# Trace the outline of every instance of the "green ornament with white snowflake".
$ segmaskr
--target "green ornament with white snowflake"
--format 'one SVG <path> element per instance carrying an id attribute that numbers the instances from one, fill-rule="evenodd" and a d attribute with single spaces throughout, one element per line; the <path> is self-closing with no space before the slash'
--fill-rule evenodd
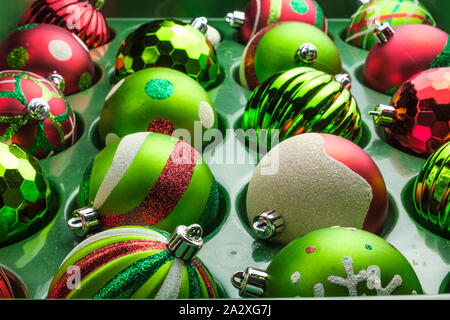
<path id="1" fill-rule="evenodd" d="M 388 295 L 409 295 L 422 294 L 422 287 L 414 270 L 405 257 L 396 249 L 386 241 L 380 237 L 368 232 L 354 228 L 332 227 L 313 231 L 293 241 L 281 250 L 271 262 L 265 270 L 250 268 L 235 273 L 231 280 L 241 296 L 248 297 L 269 297 L 273 298 L 294 297 L 328 297 Z"/>

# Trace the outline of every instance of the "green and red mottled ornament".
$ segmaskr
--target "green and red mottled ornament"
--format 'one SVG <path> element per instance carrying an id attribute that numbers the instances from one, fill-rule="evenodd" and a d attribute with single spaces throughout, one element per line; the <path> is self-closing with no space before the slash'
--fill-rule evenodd
<path id="1" fill-rule="evenodd" d="M 354 228 L 332 227 L 313 231 L 293 241 L 281 250 L 270 263 L 265 271 L 251 268 L 247 268 L 244 272 L 236 272 L 232 278 L 233 285 L 238 289 L 241 296 L 276 298 L 297 297 L 320 297 L 369 296 L 405 295 L 422 294 L 422 288 L 419 280 L 414 270 L 406 258 L 396 249 L 383 239 L 368 232 Z"/>
<path id="2" fill-rule="evenodd" d="M 203 241 L 197 224 L 189 227 L 179 226 L 172 235 L 156 228 L 132 226 L 115 228 L 101 232 L 86 239 L 73 249 L 63 261 L 52 281 L 48 291 L 48 298 L 55 299 L 186 299 L 197 299 L 220 298 L 217 284 L 207 268 L 199 258 L 195 257 L 196 252 L 201 248 Z"/>
<path id="3" fill-rule="evenodd" d="M 301 66 L 309 66 L 324 72 L 334 75 L 342 73 L 342 63 L 340 55 L 334 43 L 323 31 L 316 27 L 302 22 L 280 22 L 268 26 L 260 30 L 248 43 L 242 56 L 239 72 L 239 77 L 241 85 L 251 90 L 255 89 L 259 85 L 270 77 L 277 73 Z"/>
<path id="4" fill-rule="evenodd" d="M 433 26 L 422 24 L 414 24 L 401 26 L 394 30 L 386 21 L 383 25 L 378 24 L 374 33 L 378 43 L 373 46 L 369 52 L 365 61 L 363 69 L 363 78 L 364 84 L 370 88 L 380 92 L 392 95 L 396 92 L 400 85 L 418 73 L 431 68 L 450 67 L 450 46 L 449 35 L 445 32 Z"/>
<path id="5" fill-rule="evenodd" d="M 320 132 L 334 134 L 358 143 L 362 135 L 362 127 L 361 116 L 355 99 L 350 92 L 350 80 L 348 75 L 342 74 L 333 76 L 310 67 L 297 67 L 284 72 L 280 72 L 266 80 L 253 91 L 247 103 L 242 121 L 242 130 L 255 129 L 256 138 L 248 137 L 250 141 L 255 141 L 269 148 L 273 138 L 277 142 L 298 134 L 309 132 Z"/>
<path id="6" fill-rule="evenodd" d="M 231 26 L 239 29 L 239 41 L 245 45 L 258 31 L 267 26 L 278 22 L 289 21 L 295 21 L 307 23 L 315 26 L 327 33 L 327 21 L 319 4 L 314 0 L 251 0 L 247 5 L 243 12 L 237 11 L 227 14 L 225 19 Z"/>
<path id="7" fill-rule="evenodd" d="M 10 145 L 0 142 L 0 245 L 7 245 L 21 240 L 36 232 L 49 222 L 55 212 L 55 200 L 48 182 L 36 158 L 23 150 L 16 145 Z"/>
<path id="8" fill-rule="evenodd" d="M 161 20 L 155 20 L 142 25 L 126 37 L 118 51 L 115 63 L 115 74 L 117 79 L 121 79 L 142 69 L 153 67 L 165 67 L 178 70 L 188 75 L 200 83 L 205 89 L 209 89 L 218 83 L 221 76 L 221 71 L 214 47 L 204 35 L 207 29 L 207 20 L 204 18 L 196 18 L 189 24 L 176 20 L 171 19 Z"/>
<path id="9" fill-rule="evenodd" d="M 69 227 L 76 233 L 82 236 L 99 228 L 105 229 L 125 225 L 138 225 L 153 226 L 171 232 L 180 224 L 199 223 L 206 232 L 210 232 L 217 221 L 219 201 L 218 186 L 209 168 L 197 151 L 185 142 L 164 134 L 147 132 L 138 132 L 126 136 L 121 139 L 106 146 L 95 158 L 86 170 L 80 186 L 78 201 L 79 209 L 75 210 L 73 218 L 69 220 Z"/>
<path id="10" fill-rule="evenodd" d="M 64 28 L 77 35 L 82 40 L 83 40 L 88 48 L 95 48 L 105 44 L 111 39 L 111 33 L 106 21 L 99 9 L 103 6 L 104 0 L 36 0 L 27 9 L 20 19 L 19 26 L 29 25 L 35 23 L 45 23 L 57 25 Z"/>
<path id="11" fill-rule="evenodd" d="M 422 157 L 428 157 L 441 146 L 450 140 L 450 67 L 429 69 L 417 74 L 401 85 L 391 100 L 390 105 L 379 104 L 374 111 L 368 112 L 373 116 L 374 124 L 383 128 L 386 140 L 392 144 Z"/>
<path id="12" fill-rule="evenodd" d="M 47 24 L 33 24 L 20 27 L 15 31 L 9 34 L 0 44 L 0 70 L 21 70 L 35 73 L 45 78 L 50 78 L 55 72 L 63 78 L 65 84 L 59 88 L 64 94 L 69 95 L 89 88 L 93 83 L 95 76 L 95 68 L 87 47 L 77 36 L 64 28 L 55 25 Z"/>
<path id="13" fill-rule="evenodd" d="M 13 70 L 0 71 L 0 136 L 6 141 L 16 144 L 39 159 L 45 158 L 66 149 L 74 143 L 76 136 L 76 123 L 75 116 L 63 94 L 58 90 L 47 80 L 33 73 Z"/>
<path id="14" fill-rule="evenodd" d="M 205 89 L 196 81 L 187 75 L 179 71 L 167 68 L 155 67 L 141 70 L 123 79 L 113 87 L 107 96 L 100 116 L 99 129 L 101 141 L 107 144 L 110 140 L 120 138 L 131 133 L 148 131 L 162 133 L 170 135 L 177 129 L 187 130 L 190 135 L 190 142 L 188 137 L 182 138 L 200 151 L 203 144 L 203 133 L 208 129 L 218 129 L 218 118 L 212 101 Z"/>
<path id="15" fill-rule="evenodd" d="M 25 287 L 21 281 L 14 274 L 8 270 L 0 266 L 0 299 L 21 299 L 28 298 L 28 294 Z"/>
<path id="16" fill-rule="evenodd" d="M 430 13 L 423 4 L 416 0 L 367 0 L 363 1 L 357 11 L 351 17 L 349 26 L 346 31 L 345 41 L 352 45 L 363 49 L 368 50 L 377 42 L 373 34 L 376 26 L 375 21 L 381 23 L 388 22 L 394 28 L 408 24 L 425 24 L 435 26 L 436 24 Z"/>
<path id="17" fill-rule="evenodd" d="M 437 150 L 427 159 L 415 181 L 412 195 L 416 211 L 414 216 L 417 221 L 423 225 L 429 230 L 449 240 L 450 240 L 450 148 L 450 142 L 448 142 Z"/>

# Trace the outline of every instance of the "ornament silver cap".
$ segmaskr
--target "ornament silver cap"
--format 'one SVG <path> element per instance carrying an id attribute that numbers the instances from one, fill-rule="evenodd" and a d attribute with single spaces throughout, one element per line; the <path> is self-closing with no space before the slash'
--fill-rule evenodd
<path id="1" fill-rule="evenodd" d="M 242 297 L 262 297 L 264 294 L 264 292 L 268 275 L 265 271 L 249 267 L 243 272 L 241 271 L 234 273 L 231 279 L 232 284 L 235 288 L 239 289 L 239 295 Z"/>
<path id="2" fill-rule="evenodd" d="M 168 239 L 168 249 L 174 253 L 176 257 L 180 258 L 186 261 L 192 259 L 197 253 L 203 245 L 203 241 L 201 237 L 203 232 L 201 226 L 197 224 L 192 224 L 194 225 L 186 226 L 182 225 L 177 227 L 175 231 L 172 233 Z"/>
<path id="3" fill-rule="evenodd" d="M 245 13 L 241 11 L 234 11 L 232 13 L 228 13 L 225 17 L 225 21 L 232 27 L 235 28 L 239 28 L 244 24 L 245 20 Z"/>
<path id="4" fill-rule="evenodd" d="M 374 36 L 376 39 L 378 44 L 383 44 L 388 42 L 393 36 L 395 32 L 388 22 L 384 22 L 383 24 L 380 24 L 380 22 L 376 20 L 375 23 L 375 28 L 373 32 Z"/>
<path id="5" fill-rule="evenodd" d="M 297 52 L 296 59 L 297 57 L 297 62 L 302 62 L 309 65 L 310 64 L 314 63 L 317 58 L 318 54 L 316 46 L 310 43 L 303 43 L 299 48 Z"/>
<path id="6" fill-rule="evenodd" d="M 197 17 L 199 18 L 194 18 L 190 23 L 191 26 L 199 31 L 204 34 L 207 32 L 208 26 L 208 21 L 206 17 Z"/>
<path id="7" fill-rule="evenodd" d="M 397 112 L 395 108 L 391 106 L 382 104 L 380 104 L 374 108 L 376 109 L 372 111 L 370 111 L 367 113 L 373 117 L 373 121 L 375 126 L 384 126 L 384 127 L 392 125 L 395 122 L 396 118 Z"/>
<path id="8" fill-rule="evenodd" d="M 335 80 L 341 83 L 344 88 L 349 89 L 351 88 L 351 79 L 349 74 L 343 73 L 344 74 L 339 74 L 335 76 L 334 77 Z"/>
<path id="9" fill-rule="evenodd" d="M 74 211 L 73 212 L 74 217 L 69 220 L 68 223 L 69 228 L 74 232 L 77 236 L 82 237 L 95 230 L 100 228 L 100 224 L 98 218 L 98 212 L 92 207 L 84 207 L 86 208 L 81 208 Z"/>
<path id="10" fill-rule="evenodd" d="M 356 1 L 358 6 L 362 6 L 367 4 L 371 1 L 369 0 L 358 0 Z"/>
<path id="11" fill-rule="evenodd" d="M 47 118 L 50 114 L 50 107 L 46 101 L 40 98 L 34 98 L 27 104 L 27 108 L 28 112 L 32 118 L 36 119 L 41 121 Z"/>
<path id="12" fill-rule="evenodd" d="M 47 75 L 47 80 L 52 83 L 54 87 L 56 87 L 59 91 L 63 92 L 65 88 L 65 81 L 63 77 L 56 72 L 53 72 L 53 73 L 48 76 Z"/>
<path id="13" fill-rule="evenodd" d="M 273 210 L 268 210 L 254 217 L 252 224 L 252 228 L 258 238 L 263 239 L 268 239 L 272 237 L 276 234 L 282 231 L 284 222 L 280 214 Z"/>

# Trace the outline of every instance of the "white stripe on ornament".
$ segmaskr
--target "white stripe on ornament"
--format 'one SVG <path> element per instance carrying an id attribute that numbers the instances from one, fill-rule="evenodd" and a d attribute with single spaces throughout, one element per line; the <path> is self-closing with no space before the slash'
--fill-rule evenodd
<path id="1" fill-rule="evenodd" d="M 160 289 L 154 299 L 175 299 L 178 297 L 181 286 L 182 281 L 184 261 L 181 259 L 176 257 L 173 262 L 169 271 Z"/>
<path id="2" fill-rule="evenodd" d="M 150 132 L 138 132 L 140 133 L 131 134 L 123 137 L 118 146 L 111 164 L 105 177 L 102 182 L 96 195 L 93 204 L 94 209 L 97 209 L 101 207 L 127 171 L 146 139 Z"/>

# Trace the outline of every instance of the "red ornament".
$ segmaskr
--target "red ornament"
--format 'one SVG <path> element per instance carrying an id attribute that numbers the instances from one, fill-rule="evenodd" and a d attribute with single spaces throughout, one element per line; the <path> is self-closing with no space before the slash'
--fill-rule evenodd
<path id="1" fill-rule="evenodd" d="M 375 90 L 386 93 L 393 94 L 401 84 L 416 74 L 429 68 L 442 67 L 450 66 L 450 46 L 449 37 L 447 33 L 435 27 L 427 25 L 421 24 L 404 25 L 393 30 L 388 23 L 376 27 L 375 35 L 377 39 L 378 43 L 372 47 L 366 59 L 363 72 L 364 81 L 366 85 Z"/>
<path id="2" fill-rule="evenodd" d="M 427 157 L 435 151 L 442 145 L 450 140 L 450 67 L 445 68 L 435 68 L 424 71 L 416 75 L 403 84 L 394 95 L 391 101 L 391 106 L 379 105 L 374 111 L 370 112 L 374 117 L 375 126 L 376 125 L 385 127 L 386 138 L 419 155 Z"/>
<path id="3" fill-rule="evenodd" d="M 74 114 L 64 96 L 47 80 L 35 74 L 29 72 L 13 71 L 0 71 L 0 136 L 10 143 L 14 143 L 38 158 L 41 159 L 63 150 L 74 143 L 76 134 L 76 123 Z"/>
<path id="4" fill-rule="evenodd" d="M 32 72 L 46 78 L 55 72 L 62 76 L 65 82 L 64 94 L 68 95 L 89 88 L 92 84 L 95 73 L 95 68 L 89 53 L 88 49 L 82 41 L 75 35 L 63 28 L 48 24 L 36 24 L 34 25 L 27 25 L 19 28 L 8 36 L 0 45 L 0 70 L 23 70 Z"/>
<path id="5" fill-rule="evenodd" d="M 30 5 L 21 18 L 19 26 L 36 23 L 44 23 L 57 25 L 64 28 L 77 35 L 80 39 L 84 41 L 88 48 L 94 48 L 103 45 L 109 41 L 111 37 L 109 28 L 103 15 L 99 10 L 104 1 L 94 0 L 37 0 Z"/>
<path id="6" fill-rule="evenodd" d="M 244 12 L 236 11 L 230 13 L 225 17 L 232 27 L 240 28 L 239 41 L 245 44 L 260 30 L 267 26 L 278 22 L 291 21 L 295 21 L 307 23 L 315 26 L 327 33 L 327 21 L 319 4 L 314 0 L 251 0 L 245 8 Z"/>
<path id="7" fill-rule="evenodd" d="M 28 295 L 25 288 L 18 278 L 10 272 L 4 268 L 0 267 L 0 299 L 26 298 L 28 297 Z"/>

